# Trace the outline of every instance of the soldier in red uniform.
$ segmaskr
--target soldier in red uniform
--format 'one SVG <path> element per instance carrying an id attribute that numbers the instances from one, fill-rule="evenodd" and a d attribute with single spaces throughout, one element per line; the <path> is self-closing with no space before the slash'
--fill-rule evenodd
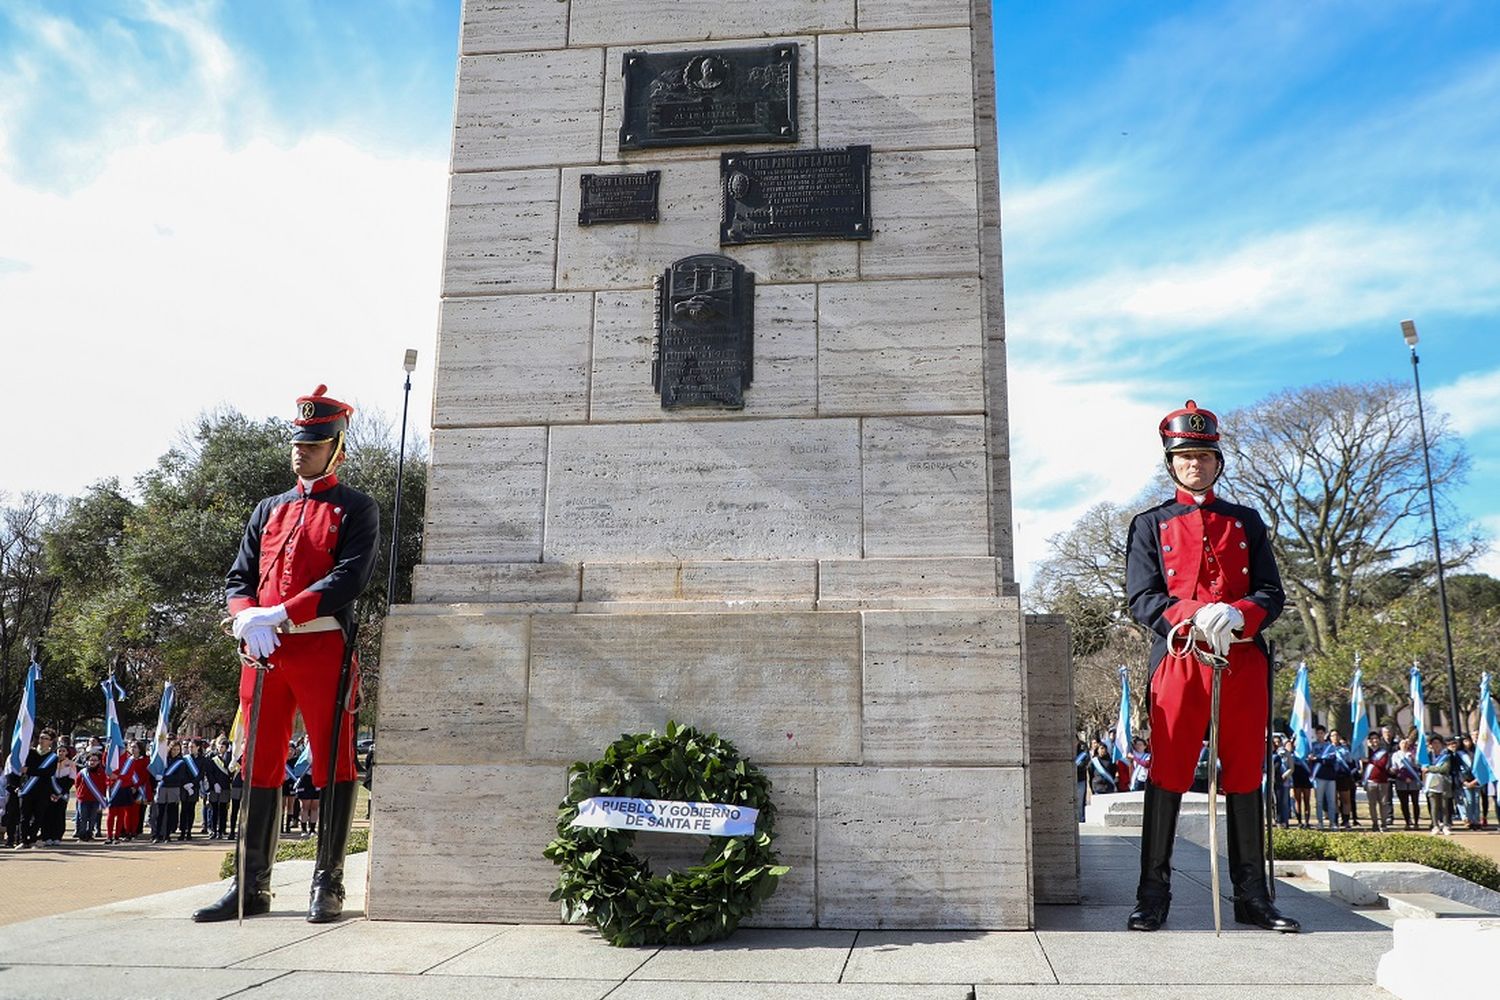
<path id="1" fill-rule="evenodd" d="M 378 510 L 372 498 L 339 482 L 336 471 L 344 457 L 344 438 L 353 408 L 327 396 L 322 385 L 299 399 L 290 461 L 298 483 L 286 492 L 263 500 L 252 514 L 225 584 L 229 613 L 234 616 L 233 632 L 250 657 L 267 657 L 253 773 L 246 789 L 244 914 L 265 914 L 270 908 L 270 875 L 279 831 L 284 759 L 278 750 L 288 745 L 295 713 L 300 709 L 312 745 L 312 772 L 320 783 L 326 781 L 337 691 L 346 641 L 354 621 L 354 604 L 373 574 L 378 542 Z M 344 898 L 343 867 L 356 791 L 352 697 L 345 697 L 331 806 L 321 824 L 307 920 L 324 923 L 340 918 Z M 235 919 L 238 899 L 237 884 L 212 905 L 194 912 L 193 920 L 201 922 Z M 248 721 L 256 667 L 242 668 L 240 692 L 242 716 Z"/>
<path id="2" fill-rule="evenodd" d="M 1261 784 L 1265 745 L 1268 657 L 1262 633 L 1282 613 L 1284 594 L 1266 527 L 1256 510 L 1219 499 L 1212 488 L 1224 469 L 1216 415 L 1189 401 L 1159 423 L 1167 471 L 1178 488 L 1174 498 L 1136 516 L 1130 525 L 1127 558 L 1127 590 L 1133 619 L 1154 632 L 1149 690 L 1152 755 L 1145 795 L 1137 905 L 1127 921 L 1129 929 L 1151 931 L 1165 923 L 1170 903 L 1171 856 L 1182 794 L 1190 789 L 1210 718 L 1212 663 L 1215 657 L 1228 659 L 1221 681 L 1219 756 L 1228 830 L 1229 867 L 1236 921 L 1289 933 L 1301 929 L 1296 921 L 1280 914 L 1271 902 L 1266 882 Z"/>

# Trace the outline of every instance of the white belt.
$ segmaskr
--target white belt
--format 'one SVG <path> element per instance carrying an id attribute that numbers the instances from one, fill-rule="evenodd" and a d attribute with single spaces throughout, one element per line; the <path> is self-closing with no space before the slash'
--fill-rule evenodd
<path id="1" fill-rule="evenodd" d="M 288 621 L 277 627 L 277 631 L 286 634 L 296 634 L 322 632 L 341 630 L 343 626 L 335 616 L 322 616 L 299 625 Z"/>

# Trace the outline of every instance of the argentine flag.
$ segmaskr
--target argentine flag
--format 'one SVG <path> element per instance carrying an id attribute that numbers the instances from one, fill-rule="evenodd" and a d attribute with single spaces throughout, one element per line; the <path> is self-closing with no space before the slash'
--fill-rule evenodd
<path id="1" fill-rule="evenodd" d="M 168 747 L 167 742 L 170 730 L 169 721 L 175 690 L 173 685 L 169 680 L 165 682 L 154 739 L 152 758 L 148 766 L 151 773 L 159 778 L 165 772 Z"/>
<path id="2" fill-rule="evenodd" d="M 1432 761 L 1427 743 L 1427 737 L 1425 703 L 1423 696 L 1420 667 L 1414 663 L 1410 671 L 1410 687 L 1413 717 L 1418 730 L 1418 743 L 1416 760 L 1419 766 L 1429 765 Z"/>
<path id="3" fill-rule="evenodd" d="M 41 673 L 40 665 L 34 661 L 30 664 L 26 677 L 22 697 L 4 770 L 6 774 L 14 773 L 19 775 L 25 765 L 27 755 L 31 745 L 36 716 L 37 701 L 36 694 L 36 683 Z"/>
<path id="4" fill-rule="evenodd" d="M 1366 757 L 1366 742 L 1370 729 L 1362 683 L 1362 673 L 1359 654 L 1355 653 L 1355 668 L 1351 689 L 1351 733 L 1350 744 L 1354 759 L 1362 759 Z"/>
<path id="5" fill-rule="evenodd" d="M 1490 691 L 1490 676 L 1487 672 L 1482 675 L 1480 689 L 1480 720 L 1473 771 L 1477 780 L 1483 785 L 1500 779 L 1500 723 Z"/>
<path id="6" fill-rule="evenodd" d="M 1116 762 L 1130 761 L 1131 739 L 1130 697 L 1127 666 L 1121 665 L 1118 669 L 1122 692 L 1119 710 L 1111 750 L 1111 759 Z"/>
<path id="7" fill-rule="evenodd" d="M 1290 725 L 1295 738 L 1295 752 L 1297 756 L 1304 757 L 1309 753 L 1313 739 L 1313 717 L 1307 664 L 1303 660 L 1299 665 L 1293 692 L 1293 704 Z"/>
<path id="8" fill-rule="evenodd" d="M 106 764 L 108 773 L 113 774 L 117 772 L 125 751 L 125 744 L 117 713 L 117 703 L 126 699 L 126 693 L 111 674 L 101 685 L 105 699 L 106 740 Z"/>
<path id="9" fill-rule="evenodd" d="M 304 741 L 301 752 L 290 768 L 291 777 L 295 780 L 299 780 L 309 769 L 311 765 L 311 742 L 310 738 Z"/>

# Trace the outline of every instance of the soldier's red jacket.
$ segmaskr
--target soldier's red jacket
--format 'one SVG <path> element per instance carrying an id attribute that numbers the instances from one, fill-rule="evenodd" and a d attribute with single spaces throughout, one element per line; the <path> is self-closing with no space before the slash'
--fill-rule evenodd
<path id="1" fill-rule="evenodd" d="M 1253 639 L 1263 655 L 1267 651 L 1260 633 L 1277 619 L 1284 608 L 1285 596 L 1264 522 L 1254 509 L 1219 499 L 1210 490 L 1200 505 L 1185 491 L 1179 490 L 1174 498 L 1137 515 L 1130 525 L 1127 560 L 1127 590 L 1132 618 L 1155 633 L 1150 663 L 1153 673 L 1166 654 L 1168 632 L 1209 603 L 1224 602 L 1238 609 L 1246 618 L 1242 636 Z"/>
<path id="2" fill-rule="evenodd" d="M 260 502 L 250 517 L 235 561 L 226 578 L 227 607 L 231 615 L 253 606 L 270 607 L 283 604 L 291 622 L 298 625 L 322 616 L 337 616 L 347 635 L 352 624 L 354 600 L 362 593 L 373 573 L 378 549 L 378 509 L 371 497 L 339 483 L 335 473 L 314 482 L 312 492 L 305 491 L 300 481 L 290 490 Z"/>
<path id="3" fill-rule="evenodd" d="M 1255 510 L 1218 499 L 1210 490 L 1198 504 L 1188 492 L 1180 490 L 1173 499 L 1135 516 L 1130 527 L 1127 554 L 1127 590 L 1133 619 L 1154 631 L 1149 689 L 1152 758 L 1150 783 L 1173 793 L 1190 789 L 1209 723 L 1213 671 L 1191 655 L 1169 656 L 1167 637 L 1175 625 L 1189 620 L 1204 605 L 1222 602 L 1237 608 L 1245 617 L 1241 636 L 1252 641 L 1232 643 L 1222 678 L 1219 752 L 1222 790 L 1239 794 L 1259 788 L 1267 712 L 1267 649 L 1261 633 L 1281 614 L 1285 598 L 1265 524 Z"/>

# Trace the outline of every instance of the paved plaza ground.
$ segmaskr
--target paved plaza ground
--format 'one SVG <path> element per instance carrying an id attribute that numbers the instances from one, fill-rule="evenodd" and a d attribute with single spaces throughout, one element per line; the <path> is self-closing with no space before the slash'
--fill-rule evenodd
<path id="1" fill-rule="evenodd" d="M 378 1000 L 640 1000 L 647 997 L 800 1000 L 950 1000 L 1037 997 L 1046 1000 L 1188 1000 L 1194 998 L 1313 1000 L 1389 997 L 1373 984 L 1378 957 L 1392 945 L 1388 912 L 1352 910 L 1303 880 L 1280 880 L 1279 901 L 1307 930 L 1299 936 L 1283 936 L 1233 925 L 1227 904 L 1223 938 L 1213 935 L 1206 851 L 1179 840 L 1174 903 L 1168 929 L 1151 935 L 1123 931 L 1137 875 L 1137 842 L 1134 836 L 1084 831 L 1083 905 L 1038 907 L 1035 932 L 743 930 L 724 943 L 693 948 L 613 949 L 582 927 L 377 922 L 363 919 L 364 854 L 350 858 L 350 920 L 316 927 L 302 920 L 311 861 L 278 864 L 274 914 L 236 925 L 194 925 L 186 914 L 217 896 L 220 884 L 199 885 L 0 926 L 0 998 L 162 998 L 300 998 Z M 16 851 L 0 860 L 0 905 L 10 897 Z"/>

